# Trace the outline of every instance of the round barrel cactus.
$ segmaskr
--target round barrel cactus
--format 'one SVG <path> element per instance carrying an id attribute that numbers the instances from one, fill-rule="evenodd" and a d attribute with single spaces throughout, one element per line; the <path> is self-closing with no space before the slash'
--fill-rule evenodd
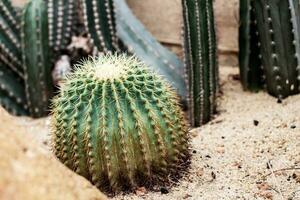
<path id="1" fill-rule="evenodd" d="M 166 183 L 169 177 L 176 176 L 184 167 L 189 155 L 188 146 L 188 135 L 186 122 L 178 103 L 178 98 L 170 86 L 154 73 L 148 70 L 146 66 L 133 57 L 127 57 L 123 55 L 107 55 L 85 61 L 77 67 L 74 73 L 68 76 L 63 84 L 60 94 L 53 101 L 53 149 L 57 157 L 70 168 L 88 179 L 103 191 L 118 191 L 128 189 L 132 189 L 137 186 L 151 186 Z"/>

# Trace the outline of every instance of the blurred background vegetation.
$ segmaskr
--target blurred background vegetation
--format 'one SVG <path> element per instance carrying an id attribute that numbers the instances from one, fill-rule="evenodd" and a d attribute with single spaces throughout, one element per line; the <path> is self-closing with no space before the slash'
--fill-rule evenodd
<path id="1" fill-rule="evenodd" d="M 181 28 L 181 23 L 177 23 L 182 21 L 182 15 L 181 0 L 126 0 L 134 13 L 154 36 L 164 45 L 173 51 L 182 59 Z M 239 4 L 238 0 L 215 0 L 215 14 L 217 26 L 217 30 L 219 54 L 219 62 L 221 66 L 224 65 L 237 66 L 238 64 L 237 56 L 238 50 L 238 37 L 239 9 L 238 11 Z M 15 5 L 19 6 L 23 6 L 27 0 L 12 0 Z"/>

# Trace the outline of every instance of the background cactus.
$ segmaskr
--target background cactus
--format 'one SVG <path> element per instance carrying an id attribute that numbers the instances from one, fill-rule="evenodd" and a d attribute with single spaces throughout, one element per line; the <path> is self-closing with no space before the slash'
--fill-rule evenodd
<path id="1" fill-rule="evenodd" d="M 189 98 L 190 120 L 192 126 L 199 126 L 209 121 L 214 113 L 216 112 L 216 96 L 218 88 L 218 67 L 216 53 L 216 40 L 214 24 L 213 5 L 212 0 L 182 0 L 184 20 L 184 38 L 185 62 L 188 78 Z"/>
<path id="2" fill-rule="evenodd" d="M 28 113 L 27 103 L 25 95 L 24 83 L 22 79 L 16 74 L 12 71 L 11 71 L 9 67 L 0 64 L 0 105 L 1 105 L 7 110 L 12 113 L 16 115 L 27 115 Z"/>
<path id="3" fill-rule="evenodd" d="M 55 99 L 53 105 L 53 133 L 54 151 L 58 158 L 70 168 L 88 179 L 103 190 L 115 190 L 126 189 L 141 185 L 149 186 L 154 183 L 167 181 L 169 174 L 178 173 L 188 156 L 188 142 L 187 127 L 182 113 L 178 104 L 176 95 L 169 85 L 149 70 L 135 58 L 128 58 L 123 55 L 115 56 L 109 55 L 86 61 L 72 74 L 66 80 L 59 95 Z"/>
<path id="4" fill-rule="evenodd" d="M 248 2 L 248 11 L 252 8 L 254 17 L 252 25 L 242 26 L 240 32 L 247 28 L 251 32 L 255 32 L 259 39 L 258 43 L 247 48 L 252 52 L 258 52 L 257 48 L 261 54 L 257 57 L 262 59 L 260 61 L 255 57 L 255 62 L 252 66 L 250 63 L 241 63 L 241 73 L 244 80 L 246 77 L 243 72 L 252 71 L 254 76 L 265 79 L 266 87 L 269 93 L 277 98 L 281 99 L 293 94 L 299 93 L 300 70 L 299 63 L 300 47 L 299 49 L 300 40 L 299 36 L 300 30 L 300 17 L 299 2 L 296 0 L 289 0 L 285 1 L 281 0 L 268 0 L 264 1 L 260 0 L 254 1 Z M 245 88 L 249 88 L 249 85 L 260 83 L 257 77 L 254 81 L 250 79 L 243 82 Z M 263 73 L 261 73 L 257 66 L 259 62 L 262 63 Z M 246 55 L 240 54 L 241 61 L 246 58 L 249 53 Z M 241 49 L 243 49 L 243 43 L 240 43 Z"/>
<path id="5" fill-rule="evenodd" d="M 253 2 L 252 0 L 240 0 L 240 17 L 239 40 L 240 47 L 239 56 L 239 60 L 240 74 L 243 87 L 252 91 L 257 91 L 262 88 L 263 81 L 262 74 L 263 76 L 263 71 L 261 67 L 262 65 L 260 55 L 260 44 L 257 29 L 257 22 L 254 15 Z"/>
<path id="6" fill-rule="evenodd" d="M 0 63 L 10 68 L 15 72 L 21 77 L 23 77 L 23 73 L 21 57 L 19 27 L 19 20 L 16 13 L 9 0 L 2 0 L 0 3 Z"/>
<path id="7" fill-rule="evenodd" d="M 184 73 L 185 75 L 184 67 L 182 63 L 176 56 L 176 55 L 165 48 L 151 35 L 137 18 L 133 14 L 129 8 L 124 0 L 114 0 L 115 4 L 116 13 L 117 35 L 125 46 L 129 52 L 137 56 L 141 60 L 146 63 L 149 67 L 165 77 L 171 84 L 175 88 L 177 92 L 180 96 L 182 100 L 186 101 L 188 94 L 184 78 L 185 78 Z"/>
<path id="8" fill-rule="evenodd" d="M 73 18 L 76 12 L 76 0 L 47 0 L 48 23 L 49 27 L 49 46 L 53 48 L 55 51 L 64 50 L 70 42 L 72 34 L 72 26 L 74 22 Z"/>
<path id="9" fill-rule="evenodd" d="M 24 79 L 25 81 L 25 87 L 27 102 L 31 116 L 35 117 L 39 117 L 43 116 L 47 113 L 48 109 L 49 101 L 53 94 L 53 87 L 51 73 L 52 64 L 51 61 L 51 54 L 49 46 L 48 37 L 48 27 L 47 4 L 42 0 L 35 0 L 28 3 L 23 11 L 22 18 L 21 31 L 22 49 L 23 65 L 25 73 Z"/>
<path id="10" fill-rule="evenodd" d="M 81 0 L 84 17 L 84 23 L 88 32 L 88 34 L 95 48 L 97 54 L 100 52 L 112 52 L 118 49 L 118 44 L 116 35 L 115 24 L 114 9 L 113 4 L 113 0 L 100 0 L 102 1 L 94 0 Z"/>

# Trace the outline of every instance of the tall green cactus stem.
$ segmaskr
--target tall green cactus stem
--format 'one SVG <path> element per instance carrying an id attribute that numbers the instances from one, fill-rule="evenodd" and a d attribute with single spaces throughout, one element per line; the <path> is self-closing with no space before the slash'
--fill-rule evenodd
<path id="1" fill-rule="evenodd" d="M 299 92 L 299 81 L 297 81 L 297 66 L 300 71 L 299 62 L 300 51 L 299 46 L 300 42 L 299 38 L 300 28 L 299 20 L 300 14 L 299 2 L 297 0 L 289 1 L 275 0 L 271 1 L 254 1 L 255 12 L 258 24 L 258 30 L 261 40 L 262 47 L 261 50 L 264 69 L 266 76 L 267 90 L 268 88 L 269 93 L 281 99 L 288 96 L 290 94 L 294 94 Z"/>
<path id="2" fill-rule="evenodd" d="M 155 74 L 149 71 L 146 66 L 133 57 L 106 55 L 92 60 L 86 61 L 72 74 L 66 80 L 59 95 L 54 99 L 52 111 L 53 115 L 53 148 L 57 157 L 71 169 L 84 176 L 102 190 L 108 190 L 117 191 L 142 185 L 147 186 L 161 182 L 167 182 L 169 175 L 180 172 L 182 164 L 189 156 L 187 128 L 183 114 L 180 109 L 176 95 L 172 88 Z"/>
<path id="3" fill-rule="evenodd" d="M 172 53 L 161 45 L 145 28 L 141 23 L 133 14 L 128 7 L 124 0 L 115 0 L 117 30 L 117 34 L 121 41 L 127 48 L 129 52 L 137 56 L 140 60 L 144 62 L 153 70 L 157 71 L 159 74 L 164 76 L 171 84 L 175 88 L 182 99 L 182 100 L 186 100 L 187 96 L 187 91 L 185 82 L 184 77 L 184 67 L 180 60 Z"/>
<path id="4" fill-rule="evenodd" d="M 48 42 L 48 26 L 47 7 L 46 3 L 42 0 L 33 0 L 28 3 L 25 8 L 22 15 L 21 33 L 22 45 L 23 62 L 25 74 L 25 83 L 26 95 L 30 112 L 33 117 L 39 117 L 43 116 L 47 113 L 48 109 L 49 100 L 52 96 L 53 88 L 51 76 L 51 68 L 52 66 L 50 62 L 51 58 Z"/>
<path id="5" fill-rule="evenodd" d="M 261 44 L 259 41 L 259 36 L 257 30 L 257 22 L 254 15 L 253 0 L 240 0 L 240 16 L 239 39 L 239 46 L 240 50 L 239 55 L 239 62 L 241 79 L 244 89 L 248 89 L 252 91 L 257 91 L 262 88 L 263 82 L 262 78 L 263 72 L 262 67 L 261 69 L 262 64 L 261 60 L 260 49 Z"/>
<path id="6" fill-rule="evenodd" d="M 53 47 L 55 51 L 58 51 L 66 48 L 71 39 L 72 25 L 74 21 L 73 20 L 74 15 L 76 1 L 72 0 L 48 0 L 48 14 L 49 36 L 49 43 L 50 47 Z"/>
<path id="7" fill-rule="evenodd" d="M 102 1 L 94 0 L 80 0 L 82 4 L 84 16 L 84 22 L 90 38 L 96 50 L 96 53 L 103 52 L 107 53 L 108 52 L 112 52 L 118 49 L 118 44 L 116 34 L 114 16 L 114 9 L 113 0 L 100 0 Z"/>
<path id="8" fill-rule="evenodd" d="M 213 7 L 212 0 L 182 0 L 184 17 L 184 36 L 185 58 L 186 69 L 187 68 L 190 105 L 190 121 L 193 126 L 199 126 L 209 121 L 216 110 L 216 95 L 218 87 L 218 69 L 216 53 L 216 41 L 214 24 Z"/>
<path id="9" fill-rule="evenodd" d="M 4 65 L 0 65 L 0 105 L 2 106 L 6 109 L 13 114 L 18 115 L 24 115 L 28 114 L 28 113 L 25 94 L 24 85 L 22 81 L 19 77 L 6 66 Z"/>
<path id="10" fill-rule="evenodd" d="M 266 87 L 269 93 L 277 98 L 281 99 L 293 94 L 299 93 L 300 69 L 299 59 L 300 53 L 300 40 L 299 36 L 300 30 L 300 11 L 299 2 L 296 0 L 252 0 L 249 5 L 253 4 L 253 10 L 255 18 L 254 22 L 257 23 L 256 27 L 248 26 L 243 27 L 246 29 L 254 29 L 250 32 L 257 32 L 259 40 L 256 45 L 251 46 L 249 51 L 253 52 L 257 50 L 258 46 L 261 54 L 258 58 L 261 58 L 263 69 L 263 76 L 265 77 Z M 260 72 L 254 72 L 252 76 L 261 77 Z M 249 79 L 249 85 L 256 84 L 253 80 Z M 250 68 L 257 67 L 254 63 Z M 244 72 L 241 70 L 242 78 Z M 247 42 L 255 43 L 251 40 Z M 241 55 L 242 59 L 246 55 Z"/>
<path id="11" fill-rule="evenodd" d="M 19 27 L 19 22 L 15 11 L 12 6 L 8 0 L 4 0 L 0 2 L 0 63 L 1 63 L 9 67 L 18 74 L 22 77 L 23 75 L 20 46 Z"/>

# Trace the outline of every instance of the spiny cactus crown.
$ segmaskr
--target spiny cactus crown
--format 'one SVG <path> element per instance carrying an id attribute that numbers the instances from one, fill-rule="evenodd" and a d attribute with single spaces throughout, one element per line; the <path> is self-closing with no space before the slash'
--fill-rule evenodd
<path id="1" fill-rule="evenodd" d="M 103 190 L 116 190 L 143 185 L 148 185 L 160 182 L 166 183 L 170 174 L 178 173 L 188 156 L 188 142 L 187 127 L 176 96 L 172 89 L 160 78 L 155 73 L 147 71 L 146 66 L 133 57 L 128 58 L 124 55 L 115 56 L 107 55 L 83 62 L 73 74 L 69 75 L 62 87 L 61 93 L 55 99 L 53 105 L 53 134 L 54 150 L 57 157 L 71 169 L 84 176 L 97 186 Z"/>

